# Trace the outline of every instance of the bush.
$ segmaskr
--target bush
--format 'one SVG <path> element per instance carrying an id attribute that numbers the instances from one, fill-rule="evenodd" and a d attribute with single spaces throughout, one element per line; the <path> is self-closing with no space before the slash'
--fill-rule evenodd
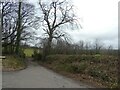
<path id="1" fill-rule="evenodd" d="M 89 74 L 93 77 L 99 78 L 100 79 L 104 81 L 110 81 L 110 79 L 108 75 L 107 76 L 107 72 L 101 70 L 96 68 L 93 68 L 89 70 Z"/>
<path id="2" fill-rule="evenodd" d="M 19 55 L 21 58 L 25 58 L 26 56 L 24 52 L 20 52 Z"/>
<path id="3" fill-rule="evenodd" d="M 80 63 L 77 70 L 78 73 L 85 73 L 86 67 L 87 69 L 87 64 L 85 63 Z"/>
<path id="4" fill-rule="evenodd" d="M 87 68 L 87 64 L 83 63 L 78 64 L 80 65 L 70 64 L 64 64 L 64 68 L 67 72 L 76 73 L 84 73 L 86 68 Z"/>
<path id="5" fill-rule="evenodd" d="M 38 52 L 36 51 L 38 50 L 34 50 L 34 54 L 31 56 L 35 59 L 33 60 L 37 60 L 37 61 L 42 59 L 42 53 Z"/>
<path id="6" fill-rule="evenodd" d="M 100 78 L 104 81 L 110 81 L 110 77 L 108 76 L 106 72 L 101 72 L 100 74 Z"/>
<path id="7" fill-rule="evenodd" d="M 88 74 L 92 76 L 93 77 L 99 77 L 100 72 L 101 73 L 98 69 L 94 68 L 90 68 L 92 69 L 89 69 Z"/>
<path id="8" fill-rule="evenodd" d="M 76 61 L 76 57 L 72 55 L 70 55 L 66 58 L 65 63 L 73 63 L 71 62 Z"/>
<path id="9" fill-rule="evenodd" d="M 73 73 L 76 73 L 78 68 L 77 66 L 73 65 L 69 64 L 71 65 L 68 64 L 66 65 L 65 66 L 65 71 Z"/>
<path id="10" fill-rule="evenodd" d="M 51 55 L 47 56 L 46 64 L 50 64 L 52 68 L 56 68 L 54 69 L 59 70 L 72 73 L 77 74 L 79 73 L 84 74 L 88 74 L 86 75 L 91 76 L 97 80 L 99 80 L 105 82 L 107 84 L 111 83 L 111 87 L 113 83 L 114 85 L 112 86 L 116 87 L 116 84 L 114 84 L 117 80 L 117 69 L 116 65 L 117 67 L 118 58 L 116 57 L 105 55 L 95 54 L 97 55 Z"/>

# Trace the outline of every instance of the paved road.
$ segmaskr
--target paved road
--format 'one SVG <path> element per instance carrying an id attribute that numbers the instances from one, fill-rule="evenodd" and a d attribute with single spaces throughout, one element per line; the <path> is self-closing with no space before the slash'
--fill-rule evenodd
<path id="1" fill-rule="evenodd" d="M 56 73 L 41 66 L 37 64 L 32 62 L 33 63 L 29 62 L 29 64 L 28 68 L 25 69 L 20 71 L 10 72 L 3 72 L 3 84 L 2 82 L 3 88 L 90 88 L 90 86 L 85 85 L 79 82 L 79 83 L 73 80 L 60 75 Z"/>

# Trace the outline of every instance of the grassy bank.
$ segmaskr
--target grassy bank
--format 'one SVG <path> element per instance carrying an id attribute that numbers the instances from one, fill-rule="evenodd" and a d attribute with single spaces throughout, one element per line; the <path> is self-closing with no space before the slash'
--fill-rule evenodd
<path id="1" fill-rule="evenodd" d="M 25 64 L 24 58 L 21 58 L 14 55 L 8 55 L 5 57 L 7 58 L 2 60 L 2 64 L 3 68 L 2 66 L 3 71 L 12 71 L 24 69 L 26 66 L 26 62 Z"/>
<path id="2" fill-rule="evenodd" d="M 100 54 L 96 55 L 52 55 L 48 56 L 46 62 L 42 63 L 42 65 L 44 65 L 58 72 L 59 73 L 65 74 L 77 80 L 83 80 L 83 81 L 92 83 L 97 85 L 101 87 L 108 87 L 112 88 L 117 87 L 117 64 L 118 58 L 114 56 L 103 55 L 99 55 Z"/>

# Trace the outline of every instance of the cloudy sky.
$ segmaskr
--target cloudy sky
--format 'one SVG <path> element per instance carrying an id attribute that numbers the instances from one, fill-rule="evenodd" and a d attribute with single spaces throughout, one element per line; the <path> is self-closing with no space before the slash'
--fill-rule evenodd
<path id="1" fill-rule="evenodd" d="M 81 21 L 83 28 L 83 29 L 78 30 L 70 32 L 69 33 L 74 37 L 72 38 L 76 41 L 79 41 L 81 39 L 87 41 L 92 41 L 96 39 L 100 39 L 103 42 L 108 45 L 110 44 L 114 46 L 114 48 L 117 48 L 118 46 L 118 1 L 120 0 L 73 0 L 74 4 L 76 7 L 77 13 L 78 15 L 81 19 L 80 23 Z"/>
<path id="2" fill-rule="evenodd" d="M 120 0 L 72 0 L 72 2 L 75 6 L 75 11 L 79 18 L 80 18 L 80 22 L 83 28 L 81 29 L 71 30 L 73 31 L 68 30 L 67 33 L 69 33 L 71 36 L 74 42 L 78 42 L 79 40 L 90 41 L 95 41 L 93 40 L 98 39 L 107 45 L 113 45 L 114 48 L 117 48 L 118 46 L 118 1 L 120 1 Z M 32 1 L 33 3 L 33 0 Z M 34 1 L 35 3 L 35 0 Z"/>

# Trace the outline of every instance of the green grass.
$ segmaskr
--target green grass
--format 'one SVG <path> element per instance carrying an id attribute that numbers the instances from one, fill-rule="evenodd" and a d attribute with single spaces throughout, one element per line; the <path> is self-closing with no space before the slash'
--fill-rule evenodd
<path id="1" fill-rule="evenodd" d="M 34 51 L 34 49 L 32 48 L 26 48 L 24 51 L 24 52 L 26 56 L 27 57 L 31 57 L 33 55 Z"/>
<path id="2" fill-rule="evenodd" d="M 6 71 L 11 70 L 18 70 L 24 68 L 25 68 L 25 63 L 23 59 L 13 55 L 6 56 L 6 59 L 2 60 L 3 71 L 4 70 L 8 70 Z"/>

